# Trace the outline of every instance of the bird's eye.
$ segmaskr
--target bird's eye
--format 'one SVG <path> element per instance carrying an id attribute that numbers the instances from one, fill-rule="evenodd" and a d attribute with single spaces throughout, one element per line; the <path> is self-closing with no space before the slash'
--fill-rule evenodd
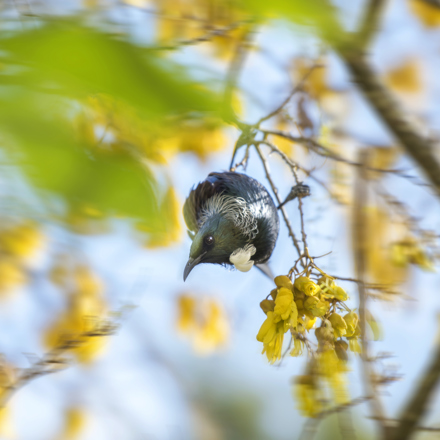
<path id="1" fill-rule="evenodd" d="M 209 235 L 205 237 L 204 241 L 206 245 L 210 246 L 214 244 L 214 238 L 210 235 Z"/>

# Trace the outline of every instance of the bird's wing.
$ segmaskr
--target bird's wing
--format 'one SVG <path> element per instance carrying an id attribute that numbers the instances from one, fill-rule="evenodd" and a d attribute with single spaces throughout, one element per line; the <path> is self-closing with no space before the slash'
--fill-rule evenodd
<path id="1" fill-rule="evenodd" d="M 184 204 L 183 213 L 185 222 L 189 230 L 197 233 L 199 229 L 199 225 L 198 221 L 206 201 L 218 193 L 222 193 L 225 188 L 222 179 L 218 178 L 218 173 L 210 173 L 206 180 L 198 184 L 197 187 L 192 189 Z"/>

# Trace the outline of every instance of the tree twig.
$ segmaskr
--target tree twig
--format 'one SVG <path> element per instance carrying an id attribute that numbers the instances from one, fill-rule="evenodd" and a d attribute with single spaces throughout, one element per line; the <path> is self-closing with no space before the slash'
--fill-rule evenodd
<path id="1" fill-rule="evenodd" d="M 265 171 L 266 177 L 268 180 L 277 201 L 278 205 L 281 204 L 281 200 L 278 194 L 278 190 L 273 181 L 271 176 L 268 163 L 266 157 L 262 153 L 260 148 L 258 144 L 254 144 L 255 148 L 259 156 Z M 289 219 L 284 207 L 281 207 L 280 210 L 287 228 L 293 244 L 297 251 L 300 257 L 302 256 L 302 252 L 300 247 L 299 242 L 294 233 Z"/>
<path id="2" fill-rule="evenodd" d="M 31 367 L 22 369 L 15 378 L 9 378 L 9 384 L 1 389 L 0 398 L 0 408 L 5 406 L 10 399 L 18 390 L 22 388 L 31 381 L 42 376 L 60 371 L 67 367 L 67 360 L 61 356 L 65 353 L 79 347 L 94 337 L 104 337 L 112 334 L 117 330 L 117 325 L 111 322 L 104 321 L 97 324 L 94 329 L 82 333 L 69 338 L 61 340 L 59 344 L 47 353 L 39 360 L 34 363 Z"/>
<path id="3" fill-rule="evenodd" d="M 319 64 L 313 64 L 300 81 L 292 90 L 282 103 L 274 110 L 265 116 L 259 119 L 255 125 L 255 127 L 260 127 L 261 123 L 275 116 L 282 111 L 284 107 L 288 104 L 291 99 L 297 92 L 301 91 L 306 81 L 313 71 L 317 68 L 323 66 Z"/>
<path id="4" fill-rule="evenodd" d="M 365 214 L 364 212 L 367 199 L 366 172 L 364 168 L 359 168 L 359 172 L 355 184 L 355 194 L 353 208 L 353 251 L 358 290 L 359 294 L 359 315 L 362 347 L 362 351 L 361 355 L 364 385 L 366 396 L 371 396 L 370 404 L 373 416 L 378 418 L 385 439 L 387 427 L 383 419 L 385 415 L 383 406 L 377 392 L 377 384 L 375 380 L 376 375 L 371 364 L 369 349 L 369 342 L 366 334 L 367 312 L 367 292 L 365 284 L 366 260 L 368 238 L 366 234 Z M 360 163 L 367 163 L 367 149 L 360 152 Z"/>
<path id="5" fill-rule="evenodd" d="M 421 377 L 420 381 L 415 388 L 411 397 L 403 409 L 399 418 L 398 425 L 393 429 L 391 438 L 394 440 L 405 440 L 410 438 L 415 430 L 419 429 L 417 426 L 428 409 L 428 405 L 435 391 L 440 378 L 440 344 L 437 344 L 436 350 L 432 357 L 430 362 L 424 373 Z"/>

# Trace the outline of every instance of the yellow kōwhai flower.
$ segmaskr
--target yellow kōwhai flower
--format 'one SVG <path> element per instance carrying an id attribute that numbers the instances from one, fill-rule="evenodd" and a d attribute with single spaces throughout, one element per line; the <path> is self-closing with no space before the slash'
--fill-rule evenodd
<path id="1" fill-rule="evenodd" d="M 347 325 L 344 319 L 337 313 L 333 313 L 329 318 L 329 320 L 332 325 L 333 330 L 334 332 L 334 336 L 336 339 L 345 335 L 346 333 Z"/>
<path id="2" fill-rule="evenodd" d="M 320 317 L 325 315 L 329 309 L 330 305 L 327 301 L 320 300 L 319 298 L 312 296 L 305 300 L 304 305 L 305 310 L 309 311 L 312 315 L 316 317 Z"/>
<path id="3" fill-rule="evenodd" d="M 266 354 L 268 361 L 272 364 L 281 358 L 285 330 L 283 321 L 277 323 L 275 329 L 275 333 L 272 339 L 268 342 L 263 342 L 263 349 L 262 354 Z M 271 333 L 266 336 L 265 340 L 269 340 L 268 336 L 272 334 Z"/>
<path id="4" fill-rule="evenodd" d="M 290 353 L 291 356 L 296 357 L 302 355 L 304 347 L 304 342 L 301 340 L 297 338 L 294 338 L 294 346 Z"/>
<path id="5" fill-rule="evenodd" d="M 277 316 L 276 319 L 277 321 L 281 320 L 286 320 L 290 315 L 292 309 L 292 305 L 296 306 L 293 300 L 293 294 L 291 290 L 283 287 L 281 287 L 278 291 L 275 301 L 275 305 L 274 312 Z"/>
<path id="6" fill-rule="evenodd" d="M 315 383 L 313 376 L 307 375 L 299 376 L 295 379 L 294 388 L 294 393 L 298 407 L 301 414 L 307 417 L 313 417 L 322 411 L 322 396 L 319 387 Z"/>
<path id="7" fill-rule="evenodd" d="M 346 337 L 350 337 L 354 336 L 357 330 L 359 319 L 358 315 L 354 312 L 352 311 L 348 313 L 343 317 L 347 327 L 346 332 Z"/>
<path id="8" fill-rule="evenodd" d="M 279 288 L 286 288 L 292 291 L 293 293 L 293 286 L 292 281 L 286 276 L 282 275 L 274 278 L 274 281 L 278 289 Z"/>
<path id="9" fill-rule="evenodd" d="M 263 323 L 257 335 L 257 340 L 266 344 L 272 341 L 277 331 L 277 324 L 275 321 L 275 316 L 274 312 L 268 311 L 266 320 Z"/>
<path id="10" fill-rule="evenodd" d="M 294 287 L 308 296 L 313 296 L 318 295 L 316 294 L 320 292 L 320 287 L 315 283 L 307 277 L 303 276 L 296 278 L 294 283 Z"/>
<path id="11" fill-rule="evenodd" d="M 348 296 L 344 289 L 336 285 L 335 280 L 327 276 L 323 276 L 318 280 L 318 284 L 321 290 L 322 295 L 326 298 L 335 298 L 341 301 L 346 301 L 348 298 Z"/>

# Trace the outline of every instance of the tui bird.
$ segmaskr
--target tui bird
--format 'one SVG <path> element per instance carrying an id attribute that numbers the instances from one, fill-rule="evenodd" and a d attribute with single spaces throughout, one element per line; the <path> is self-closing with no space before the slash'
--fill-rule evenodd
<path id="1" fill-rule="evenodd" d="M 189 259 L 184 270 L 184 282 L 195 265 L 202 263 L 209 263 L 225 265 L 233 265 L 240 271 L 247 272 L 253 265 L 266 263 L 272 254 L 279 233 L 279 220 L 276 208 L 271 197 L 265 188 L 256 180 L 244 174 L 233 172 L 211 172 L 205 181 L 199 183 L 197 187 L 192 189 L 183 207 L 183 214 L 192 242 Z"/>

